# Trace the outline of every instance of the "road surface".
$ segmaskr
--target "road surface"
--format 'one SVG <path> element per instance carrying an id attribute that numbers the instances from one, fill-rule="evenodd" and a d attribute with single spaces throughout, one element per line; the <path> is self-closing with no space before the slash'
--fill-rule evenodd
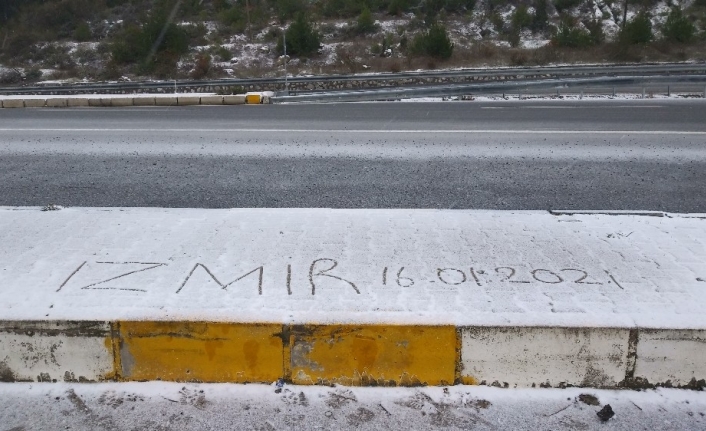
<path id="1" fill-rule="evenodd" d="M 706 212 L 706 103 L 702 100 L 648 100 L 397 103 L 309 104 L 298 105 L 32 109 L 0 110 L 0 205 L 133 206 L 224 208 L 241 207 L 421 208 L 627 210 L 658 210 L 674 212 Z"/>

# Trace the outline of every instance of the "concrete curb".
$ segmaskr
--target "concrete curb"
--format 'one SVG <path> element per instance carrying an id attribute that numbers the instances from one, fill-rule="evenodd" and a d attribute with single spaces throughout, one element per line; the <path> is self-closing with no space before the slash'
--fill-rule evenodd
<path id="1" fill-rule="evenodd" d="M 202 105 L 230 105 L 253 104 L 271 104 L 270 95 L 268 91 L 261 93 L 250 93 L 249 96 L 244 95 L 208 96 L 181 95 L 146 97 L 122 97 L 100 98 L 92 97 L 70 98 L 59 98 L 55 97 L 38 99 L 33 98 L 23 99 L 0 99 L 0 107 L 4 108 L 45 107 L 55 108 L 60 107 L 115 107 L 138 106 L 179 106 Z"/>
<path id="2" fill-rule="evenodd" d="M 475 384 L 505 387 L 543 387 L 638 388 L 659 386 L 693 388 L 705 388 L 706 366 L 706 331 L 626 328 L 494 327 L 468 327 L 413 325 L 308 325 L 149 321 L 0 321 L 0 382 L 35 381 L 39 382 L 142 381 L 160 380 L 186 382 L 265 383 L 280 379 L 297 384 L 337 384 L 361 386 L 401 386 Z"/>

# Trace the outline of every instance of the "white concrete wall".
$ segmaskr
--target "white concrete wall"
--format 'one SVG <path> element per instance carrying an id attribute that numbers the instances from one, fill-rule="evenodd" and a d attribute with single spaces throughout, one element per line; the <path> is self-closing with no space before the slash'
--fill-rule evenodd
<path id="1" fill-rule="evenodd" d="M 642 378 L 653 384 L 670 382 L 673 386 L 685 386 L 693 379 L 700 380 L 706 378 L 706 331 L 700 330 L 640 330 L 637 348 L 637 355 L 634 374 L 636 378 Z"/>
<path id="2" fill-rule="evenodd" d="M 105 322 L 91 323 L 51 322 L 0 322 L 0 381 L 93 381 L 102 380 L 113 372 L 113 354 L 110 340 L 110 325 Z"/>
<path id="3" fill-rule="evenodd" d="M 462 376 L 466 382 L 469 377 L 479 383 L 492 384 L 497 381 L 500 386 L 519 387 L 546 386 L 557 387 L 568 385 L 599 387 L 613 387 L 625 379 L 626 371 L 629 329 L 610 329 L 600 328 L 578 329 L 570 328 L 476 327 L 462 329 L 462 347 L 461 352 Z"/>

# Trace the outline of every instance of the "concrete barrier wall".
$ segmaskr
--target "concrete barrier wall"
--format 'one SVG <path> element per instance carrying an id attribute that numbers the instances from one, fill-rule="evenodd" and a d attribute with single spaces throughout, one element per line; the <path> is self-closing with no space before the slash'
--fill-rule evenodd
<path id="1" fill-rule="evenodd" d="M 247 103 L 245 95 L 237 95 L 219 96 L 215 96 L 167 96 L 145 97 L 85 98 L 10 99 L 0 99 L 0 106 L 4 108 L 43 107 L 115 107 L 138 106 L 175 106 L 198 105 L 238 105 Z"/>
<path id="2" fill-rule="evenodd" d="M 625 379 L 630 330 L 624 329 L 523 328 L 505 328 L 490 327 L 486 328 L 462 328 L 462 380 L 467 383 L 501 386 L 541 387 L 574 386 L 601 387 L 615 387 Z"/>
<path id="3" fill-rule="evenodd" d="M 644 380 L 652 382 L 668 382 L 674 386 L 698 385 L 698 381 L 705 378 L 702 370 L 706 363 L 706 331 L 700 330 L 640 330 L 636 346 L 636 352 L 634 377 L 637 381 Z"/>
<path id="4" fill-rule="evenodd" d="M 245 104 L 245 95 L 225 95 L 227 96 L 223 96 L 223 104 L 228 105 L 236 105 Z"/>
<path id="5" fill-rule="evenodd" d="M 2 101 L 2 107 L 5 108 L 21 108 L 25 107 L 23 99 L 6 99 Z"/>
<path id="6" fill-rule="evenodd" d="M 67 105 L 70 107 L 88 107 L 89 105 L 89 99 L 87 98 L 67 98 Z"/>
<path id="7" fill-rule="evenodd" d="M 48 98 L 47 97 L 45 106 L 54 108 L 59 107 L 66 107 L 68 106 L 68 102 L 67 98 Z"/>
<path id="8" fill-rule="evenodd" d="M 173 96 L 169 97 L 156 97 L 155 100 L 155 104 L 158 106 L 176 106 L 178 105 L 176 96 Z"/>
<path id="9" fill-rule="evenodd" d="M 221 105 L 223 104 L 224 96 L 202 96 L 200 99 L 201 105 Z"/>
<path id="10" fill-rule="evenodd" d="M 133 98 L 133 105 L 136 106 L 154 106 L 156 103 L 156 98 L 154 97 L 137 97 Z"/>
<path id="11" fill-rule="evenodd" d="M 200 103 L 200 97 L 198 96 L 179 96 L 178 99 L 178 105 L 182 106 L 191 105 L 199 105 Z"/>
<path id="12" fill-rule="evenodd" d="M 110 324 L 106 322 L 9 322 L 0 322 L 0 382 L 24 381 L 43 382 L 70 381 L 98 381 L 114 378 L 114 356 L 111 343 Z"/>
<path id="13" fill-rule="evenodd" d="M 478 384 L 505 387 L 563 387 L 572 386 L 600 388 L 670 386 L 696 388 L 705 388 L 706 368 L 706 331 L 592 328 L 497 327 L 458 328 L 450 326 L 386 325 L 300 325 L 188 322 L 23 322 L 0 322 L 0 381 L 138 381 L 153 380 L 209 382 L 270 382 L 280 379 L 298 384 L 333 384 L 375 386 Z"/>
<path id="14" fill-rule="evenodd" d="M 105 98 L 101 100 L 105 107 L 106 106 L 118 107 L 133 106 L 133 98 Z"/>

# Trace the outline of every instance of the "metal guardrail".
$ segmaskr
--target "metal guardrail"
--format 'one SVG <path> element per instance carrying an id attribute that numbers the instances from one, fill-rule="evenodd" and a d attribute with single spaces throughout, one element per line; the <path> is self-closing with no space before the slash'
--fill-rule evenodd
<path id="1" fill-rule="evenodd" d="M 275 97 L 271 99 L 273 103 L 294 102 L 333 102 L 366 101 L 397 99 L 420 97 L 438 97 L 476 95 L 518 92 L 534 90 L 565 88 L 583 88 L 599 86 L 607 86 L 622 87 L 640 85 L 644 86 L 657 84 L 664 85 L 689 83 L 694 84 L 703 84 L 706 93 L 706 74 L 702 75 L 670 76 L 612 77 L 583 78 L 573 79 L 548 79 L 532 81 L 482 83 L 484 84 L 466 84 L 373 90 L 343 91 Z"/>
<path id="2" fill-rule="evenodd" d="M 341 81 L 351 82 L 364 81 L 379 82 L 410 79 L 478 79 L 494 77 L 507 79 L 511 77 L 521 78 L 543 76 L 548 77 L 573 76 L 586 75 L 591 76 L 642 75 L 664 75 L 706 73 L 706 63 L 679 63 L 674 64 L 610 65 L 570 66 L 514 67 L 484 69 L 471 69 L 369 74 L 358 74 L 292 77 L 287 79 L 289 84 L 306 83 L 321 83 Z M 284 85 L 284 78 L 254 78 L 250 79 L 230 79 L 187 81 L 158 81 L 136 82 L 94 83 L 79 83 L 63 85 L 40 85 L 28 87 L 0 87 L 0 94 L 40 94 L 68 92 L 76 92 L 131 91 L 138 92 L 166 90 L 188 90 L 203 87 L 219 87 L 261 85 Z"/>

